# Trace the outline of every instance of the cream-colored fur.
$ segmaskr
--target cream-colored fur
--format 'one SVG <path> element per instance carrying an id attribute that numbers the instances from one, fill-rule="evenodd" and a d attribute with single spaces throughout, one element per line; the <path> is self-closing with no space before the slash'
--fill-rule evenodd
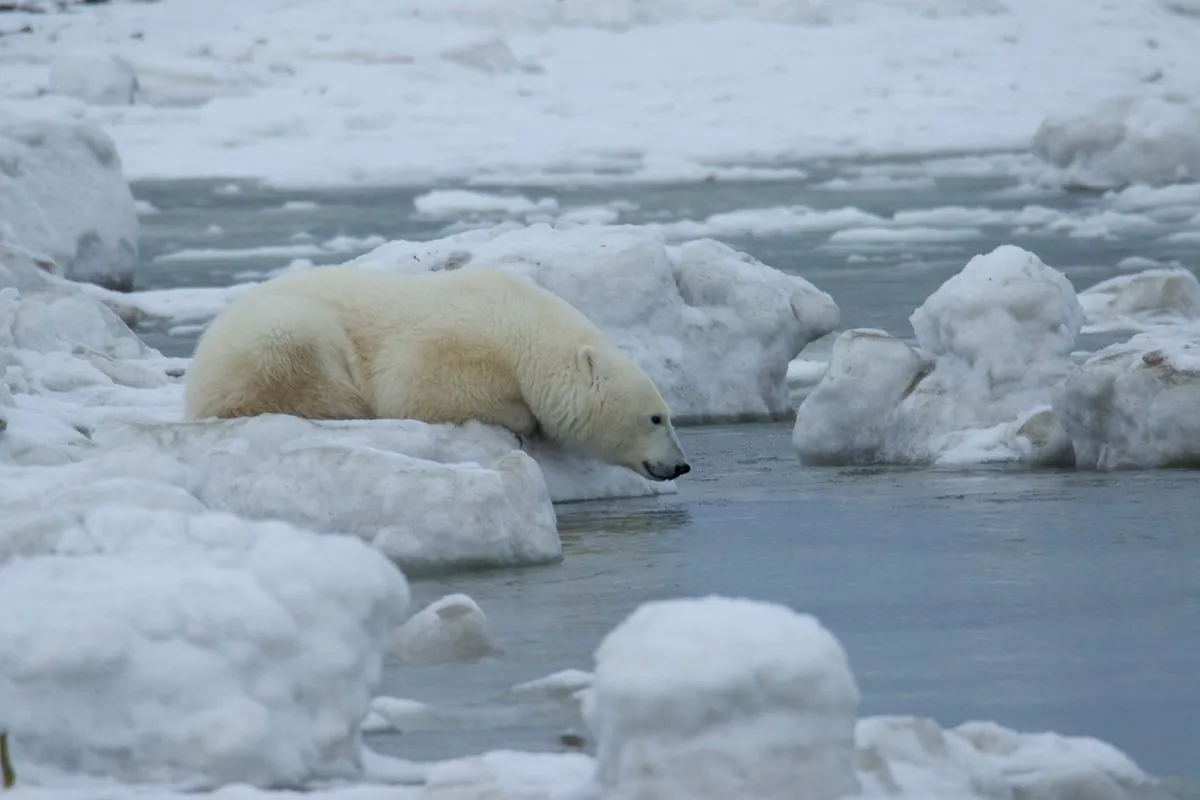
<path id="1" fill-rule="evenodd" d="M 601 331 L 569 303 L 532 283 L 495 269 L 469 269 L 434 274 L 404 275 L 346 267 L 320 267 L 276 277 L 240 296 L 212 322 L 201 338 L 186 377 L 186 416 L 191 419 L 281 413 L 316 419 L 408 418 L 435 424 L 475 420 L 505 427 L 522 437 L 538 434 L 658 480 L 675 478 L 689 470 L 664 401 L 646 374 L 623 352 L 606 342 Z"/>

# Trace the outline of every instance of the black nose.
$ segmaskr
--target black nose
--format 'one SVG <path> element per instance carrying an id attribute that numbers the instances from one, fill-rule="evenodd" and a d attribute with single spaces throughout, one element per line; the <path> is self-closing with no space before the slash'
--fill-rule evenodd
<path id="1" fill-rule="evenodd" d="M 674 469 L 674 478 L 677 478 L 683 475 L 688 473 L 691 469 L 690 465 L 686 463 L 676 465 Z"/>

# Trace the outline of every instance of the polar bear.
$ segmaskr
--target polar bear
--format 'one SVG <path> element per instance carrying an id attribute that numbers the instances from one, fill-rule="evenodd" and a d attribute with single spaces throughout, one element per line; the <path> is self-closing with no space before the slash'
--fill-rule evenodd
<path id="1" fill-rule="evenodd" d="M 280 275 L 242 294 L 212 321 L 201 337 L 185 379 L 185 415 L 187 419 L 228 418 L 279 412 L 312 419 L 394 418 L 460 424 L 472 419 L 509 429 L 519 437 L 540 436 L 612 464 L 627 467 L 654 481 L 673 480 L 690 471 L 663 398 L 648 376 L 577 309 L 545 288 L 499 270 L 480 268 L 413 275 L 333 265 Z"/>

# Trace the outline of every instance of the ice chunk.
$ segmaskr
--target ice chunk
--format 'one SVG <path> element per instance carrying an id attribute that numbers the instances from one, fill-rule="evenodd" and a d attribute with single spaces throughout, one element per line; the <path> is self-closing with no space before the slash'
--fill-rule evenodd
<path id="1" fill-rule="evenodd" d="M 831 331 L 839 323 L 839 309 L 830 297 L 802 278 L 775 270 L 718 242 L 705 239 L 669 247 L 659 235 L 631 226 L 580 226 L 557 230 L 545 224 L 522 226 L 509 224 L 426 242 L 394 241 L 349 263 L 357 267 L 415 272 L 482 267 L 499 268 L 528 278 L 572 303 L 604 330 L 613 343 L 629 352 L 654 380 L 679 422 L 779 415 L 788 413 L 786 374 L 789 363 L 805 345 Z"/>
<path id="2" fill-rule="evenodd" d="M 606 797 L 653 797 L 793 799 L 832 800 L 857 792 L 859 785 L 854 766 L 854 729 L 859 692 L 841 644 L 815 619 L 775 604 L 712 597 L 645 603 L 606 637 L 596 652 L 595 684 L 584 702 L 584 715 L 598 740 L 596 782 Z"/>
<path id="3" fill-rule="evenodd" d="M 910 318 L 920 348 L 915 348 L 878 330 L 847 330 L 836 340 L 827 373 L 798 408 L 792 439 L 803 460 L 812 463 L 955 463 L 1028 460 L 1039 465 L 1069 462 L 1067 442 L 1047 416 L 1034 417 L 1048 409 L 1055 390 L 1074 369 L 1069 353 L 1083 322 L 1083 310 L 1068 279 L 1032 254 L 1014 246 L 1001 246 L 987 255 L 976 256 L 956 275 L 947 280 Z"/>
<path id="4" fill-rule="evenodd" d="M 354 534 L 371 542 L 413 574 L 483 567 L 517 566 L 557 561 L 562 552 L 548 490 L 536 461 L 514 448 L 512 436 L 480 424 L 433 426 L 413 421 L 311 421 L 284 415 L 266 415 L 254 418 L 194 423 L 116 423 L 96 430 L 93 439 L 106 450 L 133 449 L 170 454 L 187 466 L 186 488 L 209 507 L 255 519 L 276 518 L 319 531 Z"/>
<path id="5" fill-rule="evenodd" d="M 1054 402 L 1054 408 L 1074 443 L 1079 467 L 1102 469 L 1173 467 L 1200 467 L 1200 342 L 1185 334 L 1146 333 L 1135 336 L 1128 342 L 1112 345 L 1089 358 L 1067 382 Z"/>
<path id="6" fill-rule="evenodd" d="M 137 256 L 138 218 L 132 194 L 123 175 L 121 160 L 111 139 L 98 128 L 82 123 L 23 121 L 0 116 L 0 239 L 17 243 L 52 261 L 55 274 L 120 290 L 132 289 Z"/>
<path id="7" fill-rule="evenodd" d="M 358 776 L 361 771 L 360 724 L 382 670 L 386 633 L 401 619 L 409 598 L 404 576 L 382 556 L 354 539 L 317 536 L 281 522 L 248 522 L 226 514 L 144 510 L 122 504 L 94 508 L 41 540 L 39 549 L 0 563 L 0 627 L 0 710 L 22 760 L 128 781 L 179 781 L 196 788 L 243 782 L 259 786 L 299 786 L 316 779 Z"/>
<path id="8" fill-rule="evenodd" d="M 1148 325 L 1177 323 L 1200 318 L 1200 282 L 1190 270 L 1179 268 L 1146 269 L 1135 274 L 1118 276 L 1101 282 L 1079 293 L 1079 300 L 1086 313 L 1089 326 L 1106 329 L 1138 329 Z"/>
<path id="9" fill-rule="evenodd" d="M 1057 116 L 1046 119 L 1035 134 L 1031 145 L 1035 154 L 1063 171 L 1064 180 L 1072 184 L 1101 188 L 1119 187 L 1135 183 L 1158 184 L 1200 180 L 1200 104 L 1193 97 L 1177 94 L 1120 97 L 1106 102 L 1088 114 L 1067 117 Z"/>
<path id="10" fill-rule="evenodd" d="M 402 663 L 425 665 L 476 660 L 496 652 L 488 627 L 486 615 L 473 599 L 463 594 L 452 594 L 439 599 L 403 623 L 391 636 L 391 653 Z"/>
<path id="11" fill-rule="evenodd" d="M 430 705 L 407 699 L 390 697 L 375 697 L 370 704 L 368 714 L 361 727 L 364 732 L 407 731 L 437 729 L 444 726 L 438 711 Z"/>
<path id="12" fill-rule="evenodd" d="M 129 105 L 134 102 L 138 89 L 137 74 L 129 62 L 119 56 L 95 53 L 87 54 L 71 54 L 61 53 L 50 62 L 48 90 L 53 93 L 69 96 L 94 105 Z"/>

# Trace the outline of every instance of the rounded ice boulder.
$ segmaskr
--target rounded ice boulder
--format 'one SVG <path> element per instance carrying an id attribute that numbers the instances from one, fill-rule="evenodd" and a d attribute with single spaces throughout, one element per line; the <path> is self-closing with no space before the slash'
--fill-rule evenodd
<path id="1" fill-rule="evenodd" d="M 596 651 L 595 683 L 584 699 L 583 713 L 598 741 L 595 782 L 606 798 L 688 798 L 698 800 L 750 798 L 757 800 L 831 800 L 858 792 L 854 735 L 859 692 L 841 643 L 814 618 L 776 604 L 740 599 L 711 597 L 644 603 L 607 636 Z"/>

